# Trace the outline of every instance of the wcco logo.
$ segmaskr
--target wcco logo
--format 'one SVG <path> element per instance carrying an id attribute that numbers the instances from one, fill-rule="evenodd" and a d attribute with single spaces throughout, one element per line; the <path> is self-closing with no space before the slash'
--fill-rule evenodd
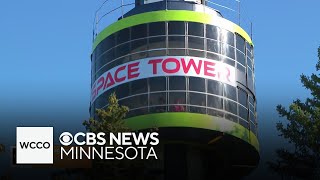
<path id="1" fill-rule="evenodd" d="M 16 156 L 17 164 L 53 164 L 53 127 L 17 127 L 16 132 L 16 147 L 17 151 Z"/>

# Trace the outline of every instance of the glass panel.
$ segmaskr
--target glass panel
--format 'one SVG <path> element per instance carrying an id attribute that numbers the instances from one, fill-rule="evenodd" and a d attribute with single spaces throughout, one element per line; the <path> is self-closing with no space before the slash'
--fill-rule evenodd
<path id="1" fill-rule="evenodd" d="M 179 21 L 171 21 L 169 22 L 168 23 L 168 34 L 171 35 L 185 35 L 185 22 Z"/>
<path id="2" fill-rule="evenodd" d="M 149 36 L 165 35 L 165 22 L 152 22 L 154 23 L 150 23 L 149 26 Z"/>
<path id="3" fill-rule="evenodd" d="M 115 35 L 113 34 L 109 36 L 104 40 L 102 42 L 104 50 L 103 48 L 104 52 L 105 51 L 110 49 L 114 47 L 115 45 Z"/>
<path id="4" fill-rule="evenodd" d="M 131 42 L 131 50 L 132 48 L 131 52 L 133 53 L 134 52 L 144 51 L 147 50 L 147 39 L 143 39 L 141 40 L 136 40 Z"/>
<path id="5" fill-rule="evenodd" d="M 166 103 L 166 93 L 164 92 L 162 93 L 151 93 L 150 96 L 150 106 L 157 105 L 165 105 Z"/>
<path id="6" fill-rule="evenodd" d="M 255 122 L 255 117 L 254 113 L 250 111 L 250 121 Z"/>
<path id="7" fill-rule="evenodd" d="M 239 124 L 248 129 L 249 129 L 249 123 L 246 121 L 242 119 L 239 119 Z"/>
<path id="8" fill-rule="evenodd" d="M 224 84 L 224 96 L 235 101 L 237 100 L 236 92 L 236 88 L 230 85 L 226 84 Z"/>
<path id="9" fill-rule="evenodd" d="M 205 79 L 201 78 L 193 77 L 189 77 L 189 89 L 190 91 L 194 91 L 205 92 Z"/>
<path id="10" fill-rule="evenodd" d="M 200 23 L 193 22 L 189 22 L 188 25 L 188 34 L 190 35 L 203 37 L 204 35 L 204 24 Z"/>
<path id="11" fill-rule="evenodd" d="M 222 34 L 221 39 L 221 41 L 228 44 L 232 46 L 234 46 L 234 34 L 231 32 L 227 30 L 223 29 L 221 29 L 221 36 Z"/>
<path id="12" fill-rule="evenodd" d="M 221 117 L 225 116 L 224 115 L 224 113 L 223 112 L 212 109 L 209 109 L 207 110 L 209 115 Z"/>
<path id="13" fill-rule="evenodd" d="M 117 34 L 116 32 L 116 40 L 117 44 L 120 44 L 126 42 L 130 40 L 130 29 L 128 28 L 124 29 L 123 29 L 118 32 Z"/>
<path id="14" fill-rule="evenodd" d="M 130 89 L 129 88 L 129 83 L 125 83 L 120 85 L 116 87 L 115 86 L 115 91 L 118 99 L 119 99 L 129 96 Z"/>
<path id="15" fill-rule="evenodd" d="M 238 117 L 234 115 L 226 113 L 225 116 L 225 118 L 234 122 L 238 123 Z"/>
<path id="16" fill-rule="evenodd" d="M 239 116 L 244 119 L 247 120 L 248 120 L 248 110 L 242 106 L 240 105 L 238 105 L 239 111 Z"/>
<path id="17" fill-rule="evenodd" d="M 238 89 L 238 102 L 243 105 L 243 106 L 248 107 L 247 104 L 247 93 L 241 89 Z"/>
<path id="18" fill-rule="evenodd" d="M 170 104 L 175 104 L 177 105 L 170 106 L 170 111 L 178 112 L 185 111 L 186 111 L 186 107 L 183 105 L 178 105 L 181 104 L 185 104 L 186 100 L 186 93 L 184 92 L 170 92 L 169 95 L 169 100 Z"/>
<path id="19" fill-rule="evenodd" d="M 221 82 L 216 81 L 212 80 L 208 80 L 208 87 L 207 92 L 211 94 L 216 94 L 222 96 L 223 96 L 223 87 Z"/>
<path id="20" fill-rule="evenodd" d="M 131 27 L 131 40 L 137 39 L 139 38 L 143 38 L 147 36 L 147 24 L 141 24 L 139 25 L 138 25 Z"/>
<path id="21" fill-rule="evenodd" d="M 123 100 L 122 99 L 120 105 L 124 105 L 129 107 L 129 109 L 132 109 L 140 107 L 147 106 L 148 104 L 148 100 L 147 102 L 148 96 L 146 93 L 145 95 L 133 96 L 134 97 L 127 98 Z"/>
<path id="22" fill-rule="evenodd" d="M 169 78 L 169 89 L 172 90 L 186 90 L 186 78 L 183 76 L 172 76 L 170 77 Z"/>
<path id="23" fill-rule="evenodd" d="M 251 58 L 250 60 L 247 56 L 247 66 L 251 68 L 252 69 L 253 69 L 252 64 Z"/>
<path id="24" fill-rule="evenodd" d="M 207 101 L 208 107 L 210 107 L 219 109 L 223 109 L 223 99 L 215 96 L 211 96 L 209 95 L 208 94 L 207 99 L 208 103 Z"/>
<path id="25" fill-rule="evenodd" d="M 147 79 L 139 79 L 141 80 L 136 80 L 131 82 L 131 95 L 143 93 L 146 93 L 148 91 L 147 88 Z M 145 100 L 147 100 L 146 98 Z"/>
<path id="26" fill-rule="evenodd" d="M 164 77 L 153 77 L 155 78 L 150 78 L 149 81 L 150 89 L 151 93 L 153 91 L 165 91 L 166 89 L 166 78 Z"/>
<path id="27" fill-rule="evenodd" d="M 149 109 L 150 113 L 160 113 L 168 111 L 166 110 L 166 106 L 157 106 L 155 107 L 150 107 Z"/>
<path id="28" fill-rule="evenodd" d="M 190 56 L 200 57 L 204 57 L 204 51 L 192 50 L 189 49 L 188 51 Z"/>
<path id="29" fill-rule="evenodd" d="M 200 107 L 190 106 L 189 109 L 190 107 L 190 112 L 195 113 L 206 114 L 206 108 Z"/>
<path id="30" fill-rule="evenodd" d="M 207 39 L 207 50 L 212 52 L 219 53 L 220 53 L 220 43 L 214 40 Z"/>
<path id="31" fill-rule="evenodd" d="M 234 59 L 235 59 L 235 52 L 233 47 L 223 43 L 222 44 L 221 54 L 231 58 Z"/>
<path id="32" fill-rule="evenodd" d="M 116 53 L 116 58 L 126 55 L 130 53 L 130 44 L 128 43 L 124 43 L 126 44 L 123 44 L 119 46 L 118 45 L 115 49 Z"/>
<path id="33" fill-rule="evenodd" d="M 204 50 L 204 39 L 202 38 L 194 37 L 190 37 L 189 35 L 188 40 L 188 47 L 194 49 L 199 49 Z"/>
<path id="34" fill-rule="evenodd" d="M 202 106 L 206 106 L 206 96 L 205 94 L 195 93 L 190 92 L 189 95 L 189 104 L 194 105 Z"/>
<path id="35" fill-rule="evenodd" d="M 220 56 L 216 54 L 207 52 L 207 58 L 210 59 L 219 61 L 220 60 Z"/>
<path id="36" fill-rule="evenodd" d="M 142 109 L 137 109 L 129 111 L 126 116 L 126 117 L 130 118 L 128 117 L 132 117 L 146 114 L 148 113 L 148 108 L 140 108 Z"/>
<path id="37" fill-rule="evenodd" d="M 177 56 L 182 56 L 186 55 L 186 50 L 184 49 L 168 49 L 168 55 Z"/>
<path id="38" fill-rule="evenodd" d="M 151 57 L 162 56 L 166 55 L 166 50 L 152 50 L 154 51 L 149 51 L 148 53 L 148 57 Z"/>
<path id="39" fill-rule="evenodd" d="M 168 47 L 171 48 L 185 48 L 185 37 L 183 36 L 169 36 L 168 39 Z"/>
<path id="40" fill-rule="evenodd" d="M 246 64 L 245 55 L 241 52 L 237 50 L 236 53 L 237 57 L 237 61 L 243 65 L 246 66 Z"/>
<path id="41" fill-rule="evenodd" d="M 236 34 L 236 44 L 237 50 L 238 48 L 241 52 L 245 52 L 245 41 L 240 35 Z"/>
<path id="42" fill-rule="evenodd" d="M 237 104 L 235 102 L 227 100 L 224 100 L 225 110 L 231 113 L 236 114 L 237 114 Z"/>
<path id="43" fill-rule="evenodd" d="M 217 27 L 212 25 L 208 25 L 207 23 L 206 28 L 206 37 L 209 38 L 217 40 L 219 40 L 220 34 L 219 30 L 220 31 L 221 30 Z"/>
<path id="44" fill-rule="evenodd" d="M 226 57 L 221 57 L 223 62 L 232 66 L 235 67 L 235 61 Z"/>
<path id="45" fill-rule="evenodd" d="M 161 37 L 157 37 L 149 38 L 149 44 L 148 49 L 155 49 L 162 48 L 166 48 L 166 37 L 162 36 Z"/>
<path id="46" fill-rule="evenodd" d="M 131 42 L 131 49 L 132 49 L 131 51 L 132 53 L 142 51 L 146 51 L 147 49 L 147 39 L 143 39 L 141 40 L 136 40 Z M 145 58 L 147 54 L 147 52 L 140 52 L 142 53 L 138 53 L 132 54 L 131 59 L 133 60 Z"/>

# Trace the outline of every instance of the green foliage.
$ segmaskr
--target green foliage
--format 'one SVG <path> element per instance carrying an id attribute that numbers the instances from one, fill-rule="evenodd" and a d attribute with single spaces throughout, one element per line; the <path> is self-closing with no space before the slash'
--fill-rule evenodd
<path id="1" fill-rule="evenodd" d="M 115 93 L 112 93 L 109 98 L 108 101 L 108 105 L 106 109 L 97 109 L 96 112 L 97 120 L 91 118 L 87 121 L 84 121 L 83 124 L 86 128 L 89 131 L 97 133 L 99 132 L 103 132 L 107 134 L 111 132 L 113 133 L 130 131 L 130 130 L 125 124 L 123 119 L 125 118 L 126 114 L 129 110 L 127 106 L 121 106 L 118 104 L 118 100 Z"/>
<path id="2" fill-rule="evenodd" d="M 313 74 L 309 77 L 303 74 L 301 76 L 301 82 L 305 88 L 311 92 L 311 97 L 306 99 L 303 103 L 300 99 L 295 100 L 287 109 L 281 105 L 277 105 L 277 110 L 280 116 L 289 120 L 285 123 L 279 122 L 276 127 L 281 134 L 280 135 L 289 141 L 295 147 L 293 152 L 283 149 L 277 150 L 278 159 L 277 163 L 269 163 L 270 167 L 277 172 L 282 174 L 293 177 L 293 176 L 305 178 L 312 178 L 319 177 L 320 157 L 320 76 L 319 72 L 320 70 L 320 47 L 317 52 L 319 58 L 316 67 L 317 74 Z"/>

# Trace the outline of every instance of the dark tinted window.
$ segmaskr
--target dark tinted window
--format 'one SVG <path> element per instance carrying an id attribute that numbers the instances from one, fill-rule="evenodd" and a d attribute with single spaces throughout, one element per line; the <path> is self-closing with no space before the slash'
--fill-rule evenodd
<path id="1" fill-rule="evenodd" d="M 235 52 L 233 47 L 223 43 L 222 44 L 221 54 L 231 58 L 234 59 L 235 59 Z"/>
<path id="2" fill-rule="evenodd" d="M 195 113 L 206 114 L 206 108 L 200 107 L 191 106 L 189 107 L 190 111 L 190 112 Z"/>
<path id="3" fill-rule="evenodd" d="M 208 95 L 207 100 L 208 107 L 211 107 L 219 109 L 223 109 L 223 99 L 215 96 Z"/>
<path id="4" fill-rule="evenodd" d="M 188 34 L 191 35 L 195 36 L 199 36 L 203 37 L 204 35 L 204 24 L 200 23 L 193 22 L 189 22 L 188 25 Z"/>
<path id="5" fill-rule="evenodd" d="M 208 87 L 207 92 L 211 94 L 214 94 L 222 96 L 223 94 L 223 86 L 221 82 L 216 81 L 212 80 L 208 80 Z"/>
<path id="6" fill-rule="evenodd" d="M 168 44 L 169 48 L 185 48 L 185 37 L 183 36 L 169 36 L 168 39 Z"/>
<path id="7" fill-rule="evenodd" d="M 125 105 L 129 107 L 129 109 L 132 109 L 141 107 L 149 105 L 148 104 L 148 100 L 147 102 L 148 96 L 147 94 L 144 95 L 134 96 L 120 101 L 121 106 L 122 105 Z"/>
<path id="8" fill-rule="evenodd" d="M 205 106 L 206 106 L 206 96 L 205 94 L 195 93 L 190 92 L 189 95 L 189 101 L 191 102 L 188 102 L 192 105 Z"/>
<path id="9" fill-rule="evenodd" d="M 247 107 L 247 93 L 241 89 L 238 89 L 238 102 L 244 106 Z"/>
<path id="10" fill-rule="evenodd" d="M 211 25 L 206 25 L 206 37 L 209 38 L 218 40 L 219 38 L 219 33 L 220 35 L 219 31 L 220 29 L 218 27 Z"/>
<path id="11" fill-rule="evenodd" d="M 245 41 L 240 35 L 236 34 L 236 45 L 237 49 L 238 49 L 243 52 L 245 52 Z"/>
<path id="12" fill-rule="evenodd" d="M 207 39 L 207 50 L 212 52 L 219 53 L 220 53 L 220 43 L 218 41 Z"/>
<path id="13" fill-rule="evenodd" d="M 113 34 L 109 36 L 104 40 L 102 42 L 104 45 L 104 50 L 108 50 L 114 47 L 115 45 L 115 35 Z"/>
<path id="14" fill-rule="evenodd" d="M 186 55 L 186 50 L 184 49 L 169 49 L 168 51 L 168 55 L 177 56 L 181 56 Z"/>
<path id="15" fill-rule="evenodd" d="M 136 52 L 146 50 L 147 48 L 147 39 L 142 39 L 140 40 L 136 40 L 131 42 L 131 46 L 132 52 Z"/>
<path id="16" fill-rule="evenodd" d="M 129 88 L 129 83 L 125 83 L 120 85 L 116 87 L 115 86 L 115 91 L 118 99 L 119 99 L 129 96 L 130 89 Z"/>
<path id="17" fill-rule="evenodd" d="M 209 115 L 221 117 L 225 116 L 224 115 L 224 113 L 223 112 L 212 109 L 209 109 L 207 110 Z"/>
<path id="18" fill-rule="evenodd" d="M 236 88 L 230 85 L 226 84 L 224 84 L 224 96 L 228 98 L 236 101 L 237 99 L 236 92 Z"/>
<path id="19" fill-rule="evenodd" d="M 189 89 L 190 91 L 194 91 L 205 92 L 205 79 L 201 78 L 193 77 L 189 77 Z"/>
<path id="20" fill-rule="evenodd" d="M 241 52 L 237 50 L 236 52 L 237 56 L 237 61 L 243 65 L 246 66 L 246 64 L 245 55 Z"/>
<path id="21" fill-rule="evenodd" d="M 154 77 L 156 78 L 151 78 L 149 79 L 150 91 L 165 91 L 166 89 L 166 78 L 164 77 Z"/>
<path id="22" fill-rule="evenodd" d="M 139 25 L 133 26 L 131 29 L 131 38 L 132 40 L 140 38 L 143 38 L 147 36 L 147 24 L 141 24 Z"/>
<path id="23" fill-rule="evenodd" d="M 165 92 L 163 93 L 151 93 L 150 96 L 150 106 L 157 105 L 162 105 L 166 104 L 166 94 Z"/>
<path id="24" fill-rule="evenodd" d="M 157 37 L 149 38 L 149 44 L 148 49 L 155 49 L 162 48 L 166 48 L 166 37 L 164 36 L 162 37 Z"/>
<path id="25" fill-rule="evenodd" d="M 186 93 L 184 92 L 170 92 L 169 95 L 169 103 L 172 104 L 185 104 L 186 102 Z"/>
<path id="26" fill-rule="evenodd" d="M 147 79 L 139 79 L 141 80 L 136 80 L 131 82 L 131 92 L 132 96 L 134 94 L 144 93 L 147 92 Z"/>
<path id="27" fill-rule="evenodd" d="M 248 110 L 242 106 L 240 105 L 238 105 L 239 109 L 239 116 L 244 119 L 247 120 L 248 118 Z"/>
<path id="28" fill-rule="evenodd" d="M 237 104 L 235 102 L 227 100 L 224 100 L 225 110 L 231 113 L 236 114 L 237 114 Z"/>
<path id="29" fill-rule="evenodd" d="M 168 34 L 171 35 L 185 35 L 185 22 L 177 21 L 171 21 L 169 22 L 168 23 Z"/>
<path id="30" fill-rule="evenodd" d="M 194 37 L 190 37 L 189 35 L 188 40 L 188 44 L 189 48 L 195 49 L 199 49 L 203 50 L 204 48 L 204 39 L 202 38 Z"/>
<path id="31" fill-rule="evenodd" d="M 232 66 L 235 67 L 235 61 L 231 59 L 225 57 L 221 57 L 221 61 L 223 61 L 223 62 Z"/>
<path id="32" fill-rule="evenodd" d="M 201 57 L 206 57 L 204 55 L 204 51 L 197 50 L 193 50 L 189 49 L 188 50 L 190 56 Z"/>
<path id="33" fill-rule="evenodd" d="M 222 29 L 221 32 L 222 37 L 221 35 L 221 41 L 228 44 L 232 46 L 234 46 L 234 34 L 231 32 L 227 30 Z"/>
<path id="34" fill-rule="evenodd" d="M 186 81 L 184 76 L 172 76 L 170 77 L 169 78 L 169 89 L 172 90 L 186 90 Z"/>
<path id="35" fill-rule="evenodd" d="M 130 29 L 128 28 L 121 30 L 117 33 L 116 34 L 117 44 L 120 44 L 126 42 L 130 40 Z"/>
<path id="36" fill-rule="evenodd" d="M 128 43 L 124 43 L 126 44 L 123 44 L 115 48 L 116 54 L 116 58 L 129 54 L 130 50 L 130 44 Z"/>
<path id="37" fill-rule="evenodd" d="M 166 50 L 152 50 L 154 51 L 149 51 L 148 53 L 148 57 L 151 57 L 162 56 L 166 55 Z"/>
<path id="38" fill-rule="evenodd" d="M 219 55 L 212 53 L 207 52 L 206 55 L 207 58 L 210 59 L 216 60 L 219 61 L 220 59 L 220 55 Z"/>
<path id="39" fill-rule="evenodd" d="M 150 23 L 149 26 L 149 36 L 165 35 L 165 22 L 152 22 L 154 23 Z"/>

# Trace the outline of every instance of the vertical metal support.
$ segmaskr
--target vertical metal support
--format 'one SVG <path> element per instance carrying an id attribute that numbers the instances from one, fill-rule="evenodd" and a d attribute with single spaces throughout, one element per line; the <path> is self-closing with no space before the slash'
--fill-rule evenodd
<path id="1" fill-rule="evenodd" d="M 123 20 L 123 0 L 121 0 L 121 6 L 122 18 Z"/>
<path id="2" fill-rule="evenodd" d="M 165 2 L 166 8 L 167 11 L 168 9 L 167 0 L 165 0 L 166 4 Z"/>

